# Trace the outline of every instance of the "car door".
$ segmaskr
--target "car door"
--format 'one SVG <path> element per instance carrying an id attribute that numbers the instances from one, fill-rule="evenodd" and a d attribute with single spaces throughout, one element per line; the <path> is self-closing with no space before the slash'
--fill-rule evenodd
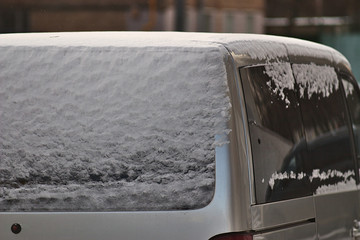
<path id="1" fill-rule="evenodd" d="M 306 148 L 299 104 L 290 63 L 286 62 L 276 62 L 240 68 L 240 74 L 245 98 L 252 153 L 252 161 L 254 172 L 255 193 L 256 203 L 251 207 L 252 219 L 252 225 L 254 232 L 254 239 L 308 239 L 315 239 L 316 235 L 315 214 L 310 182 L 306 175 L 308 167 L 303 160 Z"/>
<path id="2" fill-rule="evenodd" d="M 358 209 L 359 200 L 359 196 L 356 183 L 358 176 L 356 168 L 353 144 L 352 130 L 350 127 L 350 118 L 348 114 L 342 81 L 340 81 L 334 68 L 326 63 L 297 63 L 292 65 L 295 80 L 299 89 L 299 100 L 304 128 L 307 150 L 307 157 L 306 161 L 310 163 L 312 170 L 308 176 L 310 181 L 314 197 L 314 201 L 318 239 L 324 240 L 337 239 L 355 239 L 351 237 L 354 219 L 358 219 L 359 213 Z"/>
<path id="3" fill-rule="evenodd" d="M 343 69 L 338 75 L 341 80 L 344 91 L 343 92 L 346 99 L 348 112 L 350 117 L 351 122 L 351 126 L 353 141 L 353 145 L 354 153 L 356 160 L 355 165 L 356 169 L 355 173 L 359 174 L 360 158 L 360 95 L 359 86 L 355 79 L 351 73 Z M 359 220 L 360 212 L 358 218 L 354 219 L 353 226 L 351 230 L 350 229 L 353 239 L 360 238 L 360 227 Z M 358 196 L 360 196 L 359 186 L 358 184 Z M 360 197 L 358 202 L 360 207 Z M 360 210 L 359 206 L 358 213 Z"/>

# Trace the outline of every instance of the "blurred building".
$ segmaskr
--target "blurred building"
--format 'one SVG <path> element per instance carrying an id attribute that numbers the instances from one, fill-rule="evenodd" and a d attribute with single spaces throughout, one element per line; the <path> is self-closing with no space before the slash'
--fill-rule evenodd
<path id="1" fill-rule="evenodd" d="M 264 33 L 264 15 L 265 9 L 264 0 L 229 0 L 225 1 L 213 0 L 188 0 L 186 5 L 185 30 L 188 31 L 205 31 L 212 32 L 257 33 Z"/>
<path id="2" fill-rule="evenodd" d="M 165 19 L 167 18 L 165 8 L 167 1 L 145 0 L 60 0 L 54 1 L 50 0 L 0 0 L 0 32 L 28 32 L 51 31 L 85 31 L 128 30 L 161 30 L 167 28 Z"/>
<path id="3" fill-rule="evenodd" d="M 249 32 L 260 33 L 264 32 L 264 0 L 228 0 L 224 1 L 212 0 L 100 0 L 58 0 L 54 1 L 50 0 L 0 0 L 0 32 L 31 32 L 54 31 L 82 31 L 127 30 L 167 30 L 190 31 L 233 32 Z"/>
<path id="4" fill-rule="evenodd" d="M 224 0 L 0 0 L 0 33 L 21 32 L 68 31 L 140 31 L 144 30 L 155 31 L 186 31 L 252 33 L 264 33 L 276 35 L 290 36 L 315 41 L 329 45 L 339 50 L 349 59 L 353 66 L 354 73 L 360 81 L 360 0 Z"/>
<path id="5" fill-rule="evenodd" d="M 276 35 L 290 36 L 319 42 L 333 47 L 338 50 L 346 56 L 352 65 L 353 73 L 360 83 L 360 0 L 270 0 L 266 0 L 265 33 Z"/>
<path id="6" fill-rule="evenodd" d="M 360 0 L 294 0 L 266 0 L 266 19 L 265 24 L 266 32 L 270 34 L 279 35 L 293 36 L 312 40 L 319 41 L 324 34 L 341 34 L 358 31 L 360 24 Z"/>

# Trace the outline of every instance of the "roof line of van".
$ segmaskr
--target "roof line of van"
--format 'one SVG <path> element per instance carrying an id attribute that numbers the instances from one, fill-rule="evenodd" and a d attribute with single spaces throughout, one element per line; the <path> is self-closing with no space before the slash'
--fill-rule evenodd
<path id="1" fill-rule="evenodd" d="M 344 64 L 350 68 L 350 64 L 343 55 L 336 50 L 330 47 L 316 43 L 293 38 L 258 34 L 210 33 L 169 32 L 168 32 L 54 32 L 50 33 L 34 33 L 0 34 L 0 46 L 24 46 L 28 47 L 51 46 L 65 47 L 63 46 L 100 47 L 170 47 L 199 48 L 205 49 L 223 45 L 229 50 L 238 54 L 245 54 L 254 59 L 275 59 L 283 57 L 287 55 L 292 56 L 299 56 L 321 58 L 325 58 L 336 64 Z"/>

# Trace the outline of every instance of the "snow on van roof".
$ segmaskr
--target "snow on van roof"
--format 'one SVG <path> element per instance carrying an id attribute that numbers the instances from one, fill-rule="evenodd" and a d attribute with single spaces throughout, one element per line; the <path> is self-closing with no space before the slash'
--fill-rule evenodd
<path id="1" fill-rule="evenodd" d="M 326 58 L 337 63 L 341 63 L 350 64 L 342 54 L 330 47 L 308 41 L 292 38 L 266 35 L 252 34 L 241 34 L 203 33 L 171 32 L 63 32 L 61 33 L 36 33 L 14 34 L 6 34 L 0 35 L 0 46 L 61 46 L 104 47 L 151 47 L 158 48 L 174 47 L 209 48 L 216 47 L 223 45 L 237 54 L 246 54 L 252 58 L 264 60 L 269 59 L 274 59 L 286 56 L 288 54 L 296 56 L 305 56 Z"/>

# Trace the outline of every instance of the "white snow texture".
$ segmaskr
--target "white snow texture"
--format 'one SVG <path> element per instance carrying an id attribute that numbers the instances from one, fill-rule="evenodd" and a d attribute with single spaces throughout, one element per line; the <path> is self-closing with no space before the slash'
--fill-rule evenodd
<path id="1" fill-rule="evenodd" d="M 227 125 L 230 105 L 223 56 L 219 46 L 214 46 L 201 49 L 175 46 L 161 47 L 102 47 L 10 46 L 0 48 L 0 211 L 101 211 L 191 209 L 203 207 L 212 200 L 215 184 L 215 135 L 228 133 Z"/>
<path id="2" fill-rule="evenodd" d="M 305 97 L 305 89 L 307 89 L 307 96 L 309 100 L 314 93 L 322 94 L 323 97 L 327 97 L 334 91 L 338 89 L 339 85 L 339 81 L 336 73 L 333 67 L 327 66 L 320 66 L 313 64 L 294 64 L 293 67 L 295 77 L 298 84 L 299 85 L 300 97 Z"/>
<path id="3" fill-rule="evenodd" d="M 286 63 L 276 62 L 278 63 L 273 63 L 265 66 L 265 74 L 266 74 L 271 78 L 275 85 L 275 89 L 272 89 L 273 93 L 277 94 L 287 105 L 287 107 L 290 103 L 289 98 L 285 95 L 284 91 L 285 89 L 294 90 L 295 82 L 294 78 L 292 74 L 291 67 L 290 63 Z M 271 81 L 270 81 L 266 83 L 271 89 Z"/>
<path id="4" fill-rule="evenodd" d="M 320 169 L 314 169 L 311 175 L 307 177 L 306 173 L 300 172 L 302 173 L 295 173 L 291 171 L 290 173 L 285 172 L 283 173 L 276 172 L 272 174 L 272 175 L 268 182 L 269 186 L 273 190 L 275 183 L 275 181 L 279 181 L 287 179 L 300 180 L 306 177 L 312 182 L 314 179 L 318 179 L 322 181 L 330 179 L 336 177 L 342 180 L 335 184 L 329 185 L 324 184 L 319 186 L 314 194 L 317 195 L 326 194 L 335 192 L 351 190 L 356 189 L 355 174 L 353 170 L 351 171 L 343 172 L 336 170 L 320 171 Z"/>

